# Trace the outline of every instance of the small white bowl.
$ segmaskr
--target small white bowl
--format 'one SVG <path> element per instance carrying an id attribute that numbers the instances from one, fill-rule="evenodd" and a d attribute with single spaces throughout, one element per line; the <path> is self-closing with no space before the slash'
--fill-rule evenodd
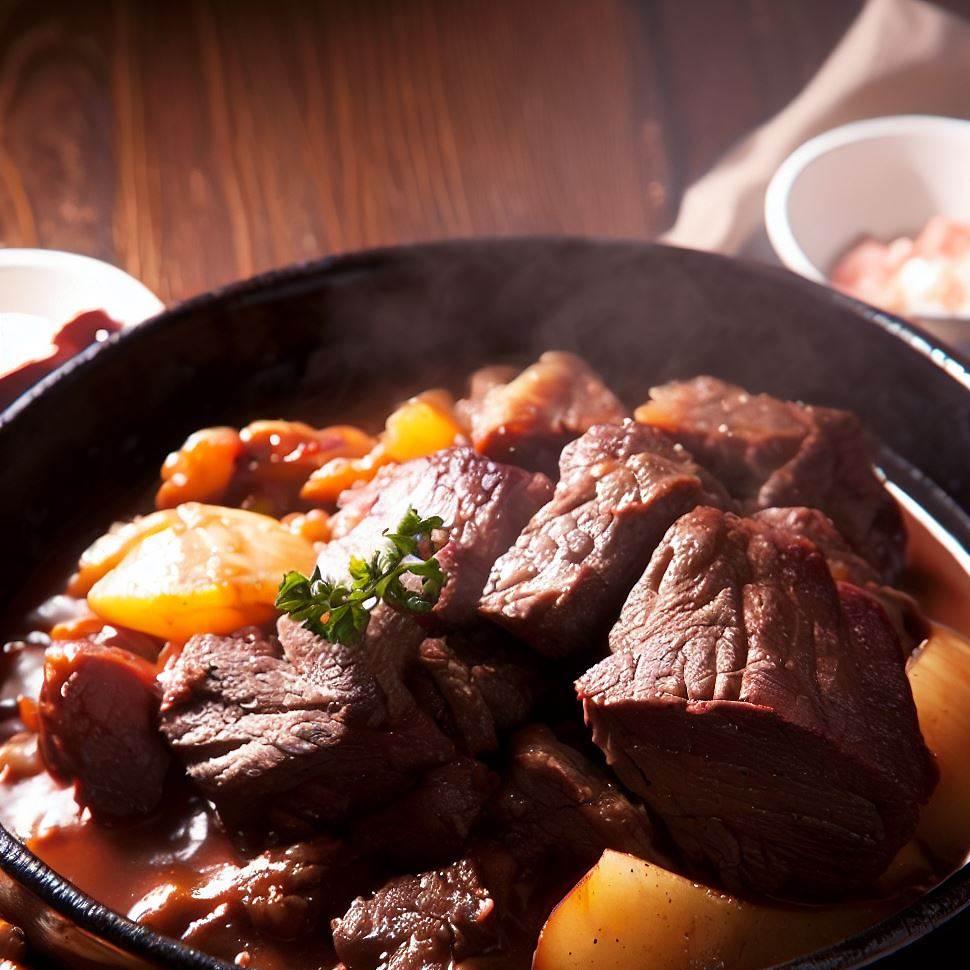
<path id="1" fill-rule="evenodd" d="M 841 126 L 805 142 L 782 163 L 769 184 L 765 200 L 765 228 L 775 252 L 786 267 L 816 282 L 826 282 L 837 259 L 862 236 L 870 235 L 882 241 L 918 233 L 934 215 L 970 222 L 970 121 L 926 115 L 905 115 L 870 119 Z"/>
<path id="2" fill-rule="evenodd" d="M 160 312 L 165 306 L 144 284 L 115 266 L 90 257 L 59 251 L 35 249 L 0 249 L 0 312 L 36 316 L 58 326 L 68 322 L 83 311 L 101 309 L 120 324 L 130 327 Z"/>

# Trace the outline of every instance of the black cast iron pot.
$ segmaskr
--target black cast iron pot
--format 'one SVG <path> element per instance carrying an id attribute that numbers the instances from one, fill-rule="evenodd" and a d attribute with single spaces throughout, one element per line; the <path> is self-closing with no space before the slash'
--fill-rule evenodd
<path id="1" fill-rule="evenodd" d="M 161 458 L 197 427 L 269 416 L 346 420 L 382 414 L 406 393 L 436 384 L 459 389 L 470 369 L 503 360 L 525 362 L 546 348 L 569 349 L 584 355 L 631 404 L 642 400 L 649 385 L 668 379 L 707 372 L 768 393 L 853 409 L 886 446 L 882 467 L 964 546 L 970 546 L 970 380 L 964 363 L 903 322 L 783 272 L 713 256 L 654 245 L 541 239 L 445 243 L 383 250 L 282 270 L 190 301 L 80 356 L 0 416 L 0 505 L 4 518 L 0 579 L 9 606 L 57 561 L 67 563 L 156 475 Z M 210 968 L 227 966 L 156 935 L 98 906 L 52 873 L 0 829 L 0 912 L 25 928 L 37 948 L 73 966 L 132 966 Z M 789 966 L 835 969 L 881 961 L 947 965 L 970 920 L 954 917 L 970 903 L 970 866 L 902 912 L 866 933 Z"/>

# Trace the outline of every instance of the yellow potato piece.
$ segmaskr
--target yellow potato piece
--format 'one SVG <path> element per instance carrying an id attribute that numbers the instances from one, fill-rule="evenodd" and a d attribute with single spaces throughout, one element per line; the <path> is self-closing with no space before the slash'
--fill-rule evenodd
<path id="1" fill-rule="evenodd" d="M 970 851 L 970 768 L 967 761 L 970 748 L 970 643 L 951 629 L 937 626 L 923 650 L 910 666 L 909 676 L 923 734 L 928 747 L 935 757 L 940 774 L 940 781 L 929 803 L 922 810 L 916 837 L 939 859 L 955 868 L 962 864 Z"/>
<path id="2" fill-rule="evenodd" d="M 311 543 L 270 517 L 237 509 L 188 503 L 140 520 L 142 527 L 104 546 L 98 562 L 111 564 L 88 592 L 88 605 L 105 621 L 171 640 L 183 640 L 197 633 L 225 634 L 246 625 L 265 622 L 274 616 L 273 604 L 282 575 L 289 569 L 311 572 L 316 557 Z M 166 516 L 160 528 L 157 516 Z"/>
<path id="3" fill-rule="evenodd" d="M 609 851 L 560 903 L 545 925 L 535 955 L 533 970 L 704 970 L 708 968 L 754 970 L 813 951 L 851 935 L 887 916 L 905 901 L 904 893 L 939 878 L 939 864 L 956 869 L 970 853 L 970 774 L 966 767 L 966 754 L 970 749 L 970 644 L 954 632 L 937 626 L 927 645 L 908 669 L 923 734 L 940 770 L 940 784 L 922 812 L 917 835 L 899 854 L 878 882 L 885 899 L 820 908 L 772 906 L 752 903 L 709 889 L 641 859 Z M 938 864 L 935 877 L 930 857 Z"/>
<path id="4" fill-rule="evenodd" d="M 451 446 L 461 431 L 450 410 L 445 408 L 436 396 L 427 395 L 412 398 L 391 414 L 387 419 L 382 442 L 387 455 L 391 461 L 402 462 L 425 456 Z"/>
<path id="5" fill-rule="evenodd" d="M 553 912 L 542 931 L 533 964 L 534 970 L 699 970 L 724 967 L 733 970 L 755 970 L 842 939 L 875 922 L 889 911 L 886 902 L 827 908 L 790 908 L 755 905 L 701 886 L 656 865 L 622 853 L 608 851 Z"/>
<path id="6" fill-rule="evenodd" d="M 449 398 L 442 392 L 431 391 L 408 400 L 388 416 L 383 433 L 373 449 L 366 456 L 355 458 L 338 457 L 332 459 L 311 474 L 301 491 L 301 497 L 309 502 L 334 503 L 342 491 L 358 483 L 371 480 L 381 466 L 391 463 L 400 463 L 428 455 L 453 445 L 461 430 L 452 412 Z"/>
<path id="7" fill-rule="evenodd" d="M 97 539 L 80 557 L 77 572 L 71 579 L 68 588 L 71 595 L 79 597 L 87 594 L 95 583 L 121 562 L 124 557 L 148 536 L 166 529 L 178 520 L 177 510 L 167 509 L 141 517 L 137 517 L 128 523 L 117 523 L 106 533 Z"/>

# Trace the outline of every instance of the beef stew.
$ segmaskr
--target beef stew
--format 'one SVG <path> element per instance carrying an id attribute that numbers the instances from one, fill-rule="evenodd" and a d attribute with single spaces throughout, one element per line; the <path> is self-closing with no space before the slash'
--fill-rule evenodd
<path id="1" fill-rule="evenodd" d="M 631 420 L 588 366 L 572 358 L 550 383 L 558 400 L 535 402 L 548 385 L 532 376 L 485 382 L 498 428 L 476 433 L 475 389 L 460 408 L 439 392 L 407 402 L 383 433 L 281 426 L 238 437 L 247 447 L 199 448 L 232 434 L 194 436 L 166 465 L 158 510 L 108 533 L 85 554 L 69 589 L 77 615 L 24 631 L 45 664 L 40 697 L 16 690 L 15 732 L 3 749 L 6 818 L 41 856 L 84 885 L 85 845 L 107 847 L 131 878 L 97 897 L 174 936 L 245 967 L 445 968 L 472 960 L 527 966 L 549 913 L 603 853 L 623 853 L 737 896 L 738 906 L 855 905 L 861 897 L 901 902 L 960 863 L 952 848 L 895 884 L 887 874 L 914 837 L 937 783 L 936 751 L 922 736 L 906 668 L 919 668 L 925 626 L 914 601 L 887 584 L 899 582 L 905 541 L 901 512 L 874 470 L 861 429 L 848 414 L 765 398 L 733 424 L 692 418 L 683 397 L 700 387 L 703 409 L 719 394 L 727 413 L 746 393 L 706 378 L 680 387 L 677 420 L 649 403 Z M 293 573 L 301 580 L 299 608 L 276 591 Z M 402 526 L 411 513 L 430 525 L 410 535 Z M 558 463 L 539 460 L 555 438 Z M 905 624 L 886 604 L 907 602 Z M 492 455 L 495 440 L 522 442 Z M 535 367 L 564 364 L 549 353 Z"/>

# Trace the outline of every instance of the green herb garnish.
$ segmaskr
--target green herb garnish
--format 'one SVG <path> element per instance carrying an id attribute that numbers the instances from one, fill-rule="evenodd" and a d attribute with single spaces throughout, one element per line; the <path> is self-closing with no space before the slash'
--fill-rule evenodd
<path id="1" fill-rule="evenodd" d="M 331 641 L 349 645 L 358 641 L 366 630 L 372 609 L 382 600 L 397 610 L 425 614 L 435 606 L 447 577 L 430 548 L 431 533 L 444 525 L 440 516 L 422 518 L 414 508 L 409 508 L 395 532 L 383 531 L 387 541 L 385 548 L 374 552 L 370 558 L 352 557 L 349 563 L 350 585 L 322 576 L 317 567 L 309 578 L 298 571 L 290 571 L 283 577 L 275 604 L 277 608 L 301 622 L 306 628 Z M 401 580 L 407 573 L 421 579 L 419 591 L 408 589 Z"/>

